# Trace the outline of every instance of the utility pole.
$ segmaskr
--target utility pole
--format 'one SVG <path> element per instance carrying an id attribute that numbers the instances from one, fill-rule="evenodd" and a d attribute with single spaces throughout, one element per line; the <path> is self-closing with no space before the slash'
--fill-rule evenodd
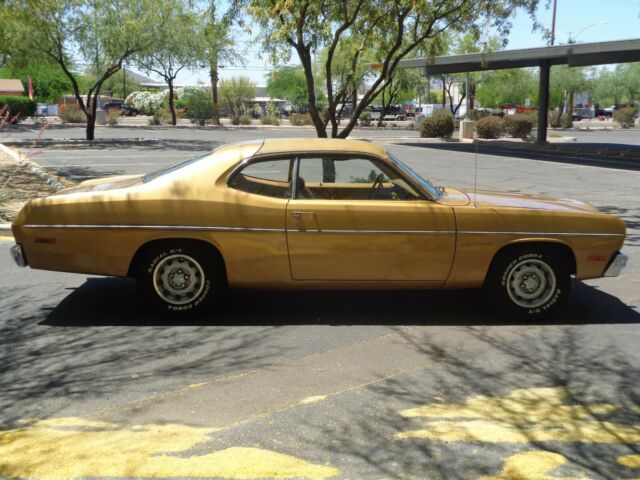
<path id="1" fill-rule="evenodd" d="M 555 30 L 556 22 L 557 4 L 557 0 L 554 0 L 553 5 L 552 25 L 550 45 L 553 46 L 555 41 Z"/>
<path id="2" fill-rule="evenodd" d="M 123 63 L 123 101 L 126 100 L 127 95 L 126 90 L 126 68 Z"/>

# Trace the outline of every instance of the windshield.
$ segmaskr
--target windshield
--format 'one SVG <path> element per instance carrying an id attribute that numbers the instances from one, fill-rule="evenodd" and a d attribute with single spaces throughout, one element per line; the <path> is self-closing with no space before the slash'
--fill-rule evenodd
<path id="1" fill-rule="evenodd" d="M 429 180 L 424 178 L 419 175 L 406 165 L 398 159 L 390 152 L 387 150 L 387 154 L 390 159 L 406 173 L 417 183 L 425 190 L 429 193 L 432 198 L 436 200 L 442 196 L 442 190 L 438 187 L 434 186 Z"/>
<path id="2" fill-rule="evenodd" d="M 190 158 L 186 160 L 162 169 L 148 174 L 143 177 L 142 180 L 145 184 L 161 176 L 171 173 L 194 163 L 210 155 L 213 152 L 209 151 L 208 152 L 202 153 L 194 157 Z"/>

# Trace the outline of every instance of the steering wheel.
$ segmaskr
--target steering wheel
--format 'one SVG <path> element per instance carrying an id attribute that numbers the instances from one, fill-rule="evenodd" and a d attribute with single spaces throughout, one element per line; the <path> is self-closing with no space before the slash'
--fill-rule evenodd
<path id="1" fill-rule="evenodd" d="M 372 186 L 369 194 L 368 199 L 373 199 L 376 191 L 378 188 L 382 188 L 383 186 L 384 173 L 380 173 L 375 179 Z"/>

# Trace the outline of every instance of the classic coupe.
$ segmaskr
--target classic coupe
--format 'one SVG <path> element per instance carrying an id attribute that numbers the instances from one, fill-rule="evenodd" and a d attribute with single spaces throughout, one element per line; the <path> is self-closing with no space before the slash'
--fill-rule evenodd
<path id="1" fill-rule="evenodd" d="M 334 139 L 271 139 L 231 144 L 154 173 L 86 181 L 48 197 L 27 202 L 12 226 L 16 242 L 11 252 L 18 265 L 41 269 L 99 275 L 135 277 L 148 304 L 167 314 L 180 317 L 202 313 L 224 294 L 226 287 L 270 288 L 381 289 L 484 288 L 493 305 L 509 317 L 536 320 L 557 310 L 570 291 L 571 280 L 619 275 L 628 258 L 620 251 L 626 234 L 623 221 L 576 200 L 489 191 L 466 192 L 457 188 L 435 186 L 385 150 L 370 142 Z"/>

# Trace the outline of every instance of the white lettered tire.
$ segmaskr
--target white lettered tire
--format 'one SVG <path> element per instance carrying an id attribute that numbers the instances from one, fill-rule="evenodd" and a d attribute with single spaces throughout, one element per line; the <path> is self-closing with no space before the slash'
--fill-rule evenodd
<path id="1" fill-rule="evenodd" d="M 143 251 L 137 263 L 136 278 L 140 292 L 154 309 L 167 316 L 185 318 L 198 315 L 209 309 L 224 292 L 226 288 L 226 280 L 221 259 L 217 251 L 198 242 L 186 240 L 167 240 L 152 245 Z"/>
<path id="2" fill-rule="evenodd" d="M 543 245 L 523 245 L 508 248 L 496 256 L 485 279 L 484 288 L 488 298 L 498 311 L 510 318 L 533 321 L 542 319 L 556 312 L 568 296 L 571 285 L 569 261 L 561 250 Z"/>

